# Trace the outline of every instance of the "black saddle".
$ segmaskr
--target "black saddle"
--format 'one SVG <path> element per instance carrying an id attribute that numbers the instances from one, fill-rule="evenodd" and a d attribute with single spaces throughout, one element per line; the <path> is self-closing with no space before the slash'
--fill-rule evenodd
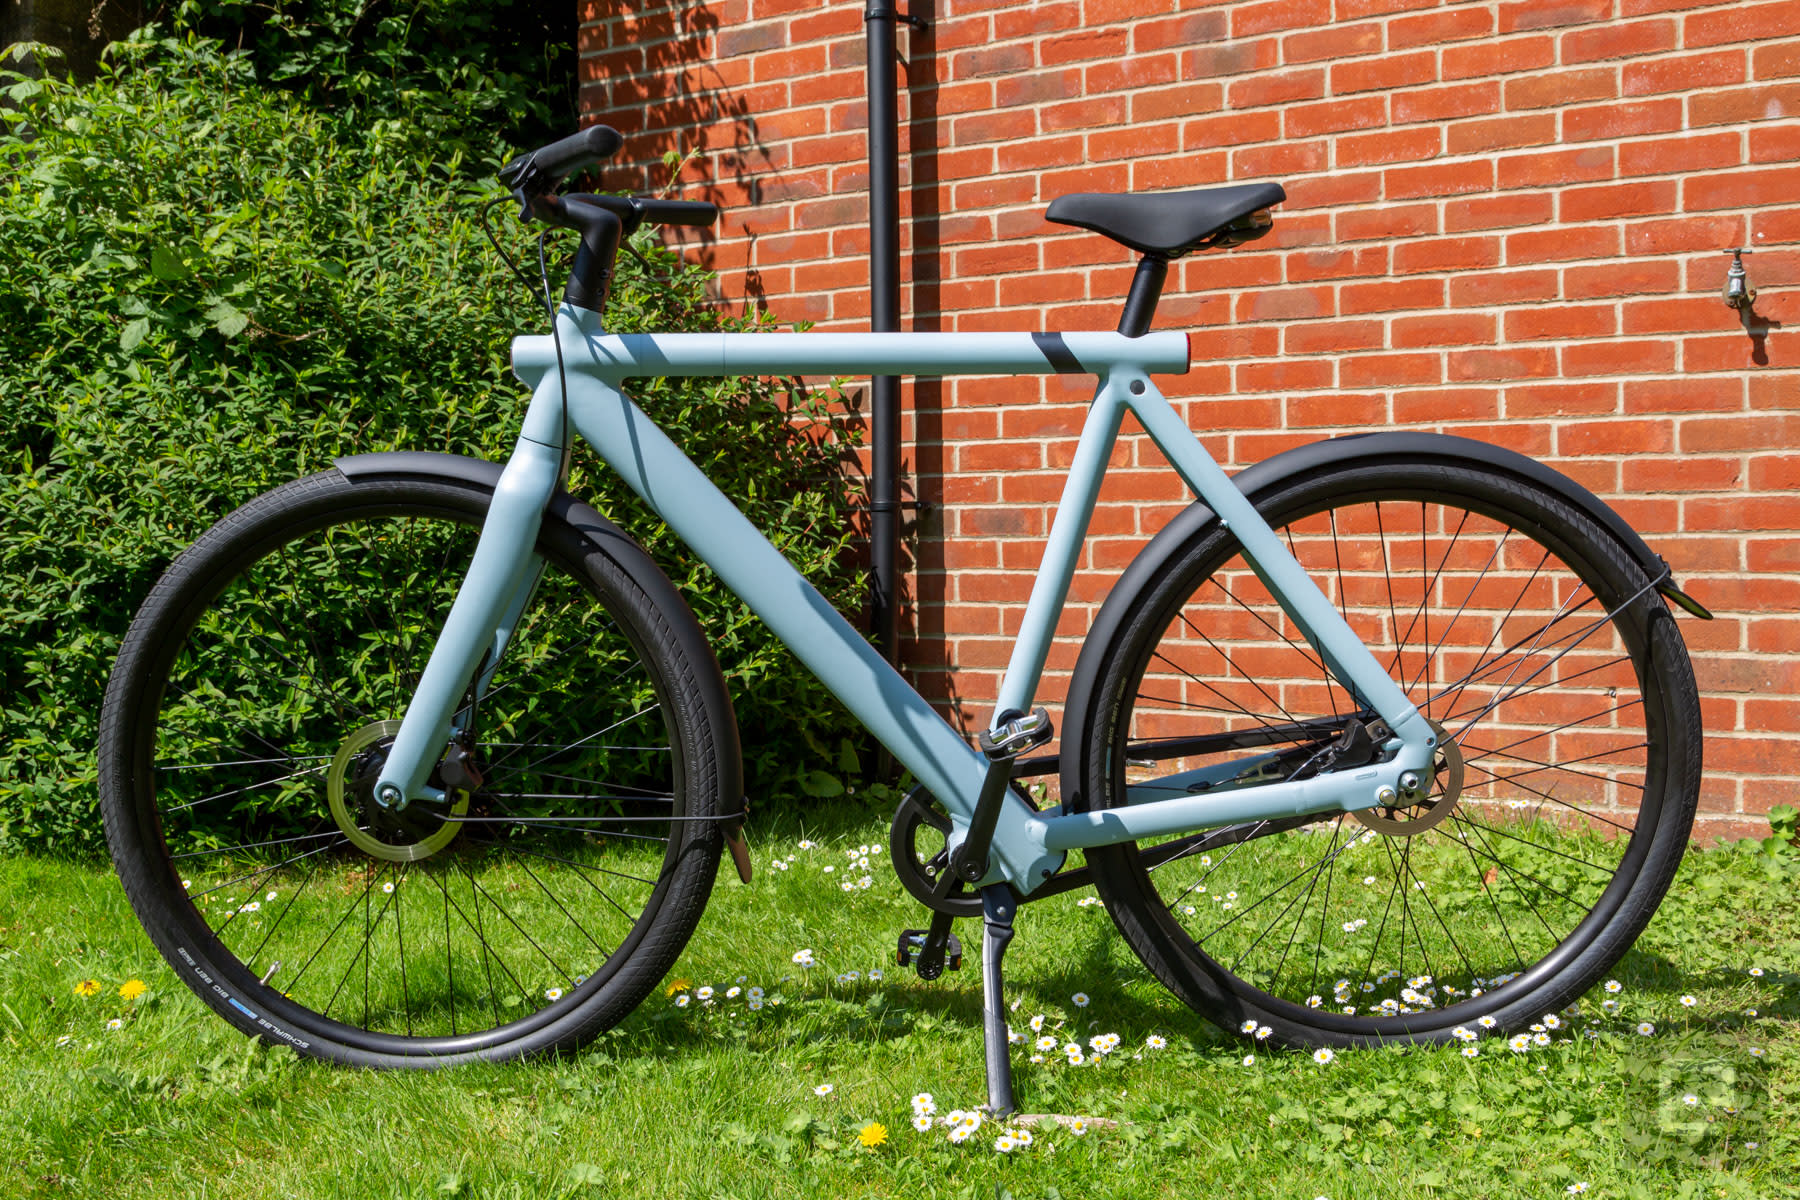
<path id="1" fill-rule="evenodd" d="M 1045 219 L 1098 232 L 1142 253 L 1171 259 L 1211 245 L 1230 245 L 1261 236 L 1272 225 L 1272 216 L 1263 211 L 1287 198 L 1281 184 L 1255 183 L 1164 193 L 1128 194 L 1079 193 L 1064 195 L 1051 202 Z"/>

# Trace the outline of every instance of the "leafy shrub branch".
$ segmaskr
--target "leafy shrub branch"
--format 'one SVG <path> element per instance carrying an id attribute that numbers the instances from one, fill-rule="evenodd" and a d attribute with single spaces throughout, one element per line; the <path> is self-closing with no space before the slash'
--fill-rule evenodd
<path id="1" fill-rule="evenodd" d="M 335 109 L 307 91 L 268 86 L 269 63 L 203 38 L 143 32 L 112 50 L 110 65 L 91 83 L 0 74 L 0 309 L 0 578 L 0 782 L 0 849 L 96 850 L 93 748 L 106 672 L 134 607 L 173 555 L 207 526 L 255 494 L 347 454 L 406 447 L 496 457 L 508 450 L 524 394 L 507 369 L 508 338 L 544 322 L 482 237 L 474 213 L 510 147 L 478 130 L 482 106 L 472 103 L 455 138 L 425 138 L 404 119 L 371 120 L 367 100 Z M 831 422 L 821 401 L 780 381 L 660 381 L 641 396 L 648 409 L 835 604 L 856 604 L 860 594 L 849 543 L 846 429 Z M 780 646 L 606 473 L 579 462 L 572 486 L 649 544 L 717 641 L 744 728 L 754 798 L 814 785 L 814 763 L 792 753 L 797 739 L 841 758 L 849 721 Z M 616 330 L 744 328 L 708 302 L 709 274 L 667 255 L 645 236 L 638 245 L 656 274 L 623 262 L 609 321 Z M 515 228 L 516 253 L 534 262 L 536 248 Z"/>

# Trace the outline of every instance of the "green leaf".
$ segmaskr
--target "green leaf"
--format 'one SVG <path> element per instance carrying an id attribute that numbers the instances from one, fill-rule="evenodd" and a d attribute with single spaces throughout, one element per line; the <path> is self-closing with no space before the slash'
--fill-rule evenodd
<path id="1" fill-rule="evenodd" d="M 596 1165 L 585 1162 L 578 1162 L 571 1165 L 567 1171 L 568 1178 L 573 1182 L 579 1185 L 600 1185 L 605 1183 L 606 1179 L 604 1171 Z"/>
<path id="2" fill-rule="evenodd" d="M 157 279 L 169 281 L 185 278 L 191 273 L 179 254 L 162 243 L 158 243 L 153 246 L 151 254 L 151 272 Z"/>
<path id="3" fill-rule="evenodd" d="M 827 772 L 814 770 L 803 777 L 800 782 L 801 790 L 807 795 L 820 798 L 834 797 L 843 794 L 844 786 L 837 777 Z"/>
<path id="4" fill-rule="evenodd" d="M 249 325 L 249 316 L 228 301 L 219 299 L 206 309 L 205 315 L 213 321 L 218 331 L 226 337 L 234 337 Z"/>
<path id="5" fill-rule="evenodd" d="M 122 351 L 129 352 L 133 350 L 142 342 L 148 331 L 150 322 L 147 317 L 139 317 L 127 323 L 121 332 L 119 344 Z"/>

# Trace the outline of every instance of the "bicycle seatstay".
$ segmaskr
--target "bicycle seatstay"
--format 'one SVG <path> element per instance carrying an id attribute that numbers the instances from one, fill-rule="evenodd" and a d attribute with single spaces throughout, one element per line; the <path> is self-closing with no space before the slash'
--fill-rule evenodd
<path id="1" fill-rule="evenodd" d="M 573 427 L 951 813 L 958 842 L 970 819 L 988 764 L 804 579 L 660 429 L 619 388 L 631 376 L 1091 373 L 1099 382 L 1000 694 L 999 709 L 1029 710 L 1122 416 L 1132 410 L 1186 482 L 1235 530 L 1256 572 L 1339 678 L 1386 720 L 1400 744 L 1392 760 L 1374 768 L 1197 796 L 1181 791 L 1181 776 L 1132 791 L 1133 806 L 1100 814 L 1039 815 L 1015 797 L 1005 805 L 993 836 L 988 883 L 1004 879 L 1026 894 L 1059 869 L 1066 850 L 1243 821 L 1372 806 L 1378 786 L 1403 771 L 1429 768 L 1433 734 L 1400 690 L 1151 383 L 1150 372 L 1186 372 L 1186 336 L 1159 332 L 1132 339 L 1116 333 L 730 334 L 608 335 L 593 312 L 566 304 L 557 317 L 569 389 L 564 397 L 553 339 L 546 336 L 515 339 L 514 370 L 534 390 L 523 436 L 502 477 L 502 492 L 546 496 L 556 484 L 564 404 Z M 483 652 L 494 645 L 495 625 L 525 578 L 536 522 L 497 502 L 480 540 L 507 548 L 476 558 L 378 783 L 417 796 L 449 733 L 453 711 Z"/>

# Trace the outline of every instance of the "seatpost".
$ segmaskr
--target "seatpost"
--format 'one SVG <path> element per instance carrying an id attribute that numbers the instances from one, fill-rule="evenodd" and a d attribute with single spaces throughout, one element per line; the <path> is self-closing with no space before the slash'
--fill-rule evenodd
<path id="1" fill-rule="evenodd" d="M 1118 326 L 1118 332 L 1128 337 L 1139 337 L 1149 332 L 1168 272 L 1169 259 L 1147 253 L 1138 264 Z"/>

